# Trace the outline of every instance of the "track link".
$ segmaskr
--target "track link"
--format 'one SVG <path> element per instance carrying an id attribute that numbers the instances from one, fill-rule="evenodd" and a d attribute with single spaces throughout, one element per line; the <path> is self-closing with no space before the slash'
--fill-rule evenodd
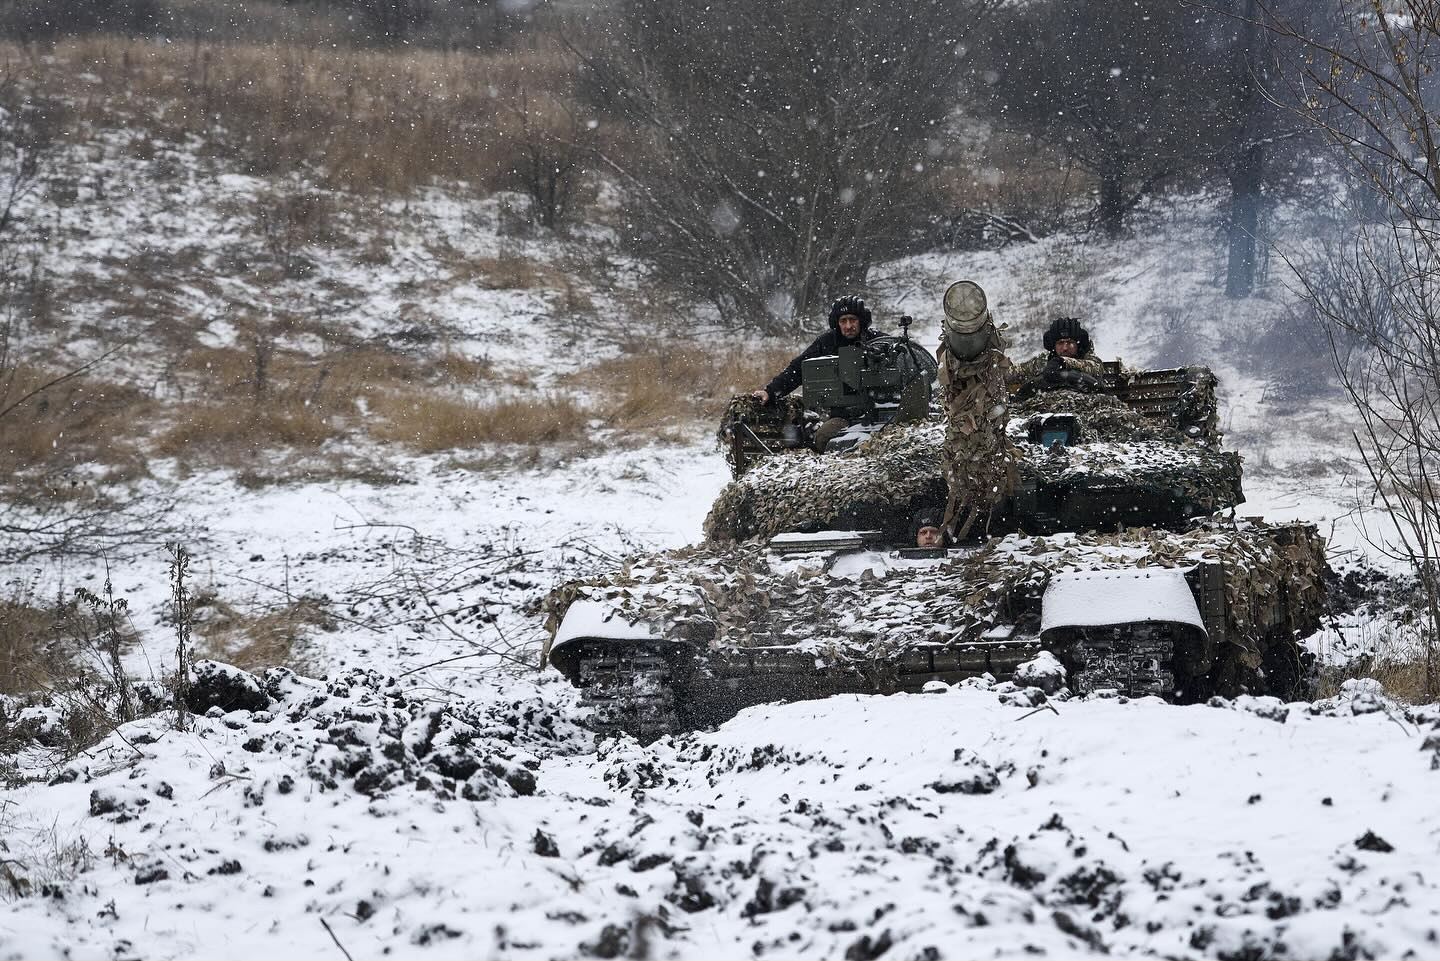
<path id="1" fill-rule="evenodd" d="M 648 648 L 626 646 L 588 652 L 578 661 L 578 685 L 581 690 L 581 705 L 593 709 L 587 725 L 600 736 L 629 734 L 645 744 L 681 730 L 672 665 L 662 654 Z"/>

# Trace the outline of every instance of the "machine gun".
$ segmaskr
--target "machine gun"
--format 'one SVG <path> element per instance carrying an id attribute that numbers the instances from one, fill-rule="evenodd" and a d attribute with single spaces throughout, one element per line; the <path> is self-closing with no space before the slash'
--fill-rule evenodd
<path id="1" fill-rule="evenodd" d="M 835 355 L 806 359 L 802 365 L 803 402 L 793 395 L 763 405 L 746 394 L 733 397 L 720 423 L 718 438 L 736 478 L 758 462 L 788 449 L 810 447 L 811 435 L 821 419 L 837 414 L 856 424 L 881 425 L 895 421 L 921 420 L 928 415 L 932 390 L 938 376 L 938 366 L 933 354 L 908 338 L 909 316 L 900 317 L 901 337 L 879 336 L 867 342 L 843 345 Z"/>
<path id="2" fill-rule="evenodd" d="M 902 337 L 881 336 L 867 342 L 842 345 L 835 355 L 806 359 L 802 365 L 802 383 L 806 407 L 826 416 L 841 416 L 859 424 L 922 419 L 928 410 L 932 388 L 938 373 L 937 361 L 930 353 L 909 339 L 908 330 L 913 318 L 901 316 Z"/>

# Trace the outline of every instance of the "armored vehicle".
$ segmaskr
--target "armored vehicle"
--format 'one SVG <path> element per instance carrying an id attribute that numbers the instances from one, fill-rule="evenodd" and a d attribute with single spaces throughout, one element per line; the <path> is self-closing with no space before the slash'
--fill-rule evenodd
<path id="1" fill-rule="evenodd" d="M 626 731 L 642 738 L 723 721 L 747 705 L 844 693 L 915 691 L 985 675 L 1015 684 L 1014 695 L 1027 703 L 1045 695 L 1030 688 L 1038 664 L 1058 662 L 1070 692 L 1162 697 L 1182 703 L 1245 692 L 1300 697 L 1310 679 L 1300 639 L 1318 630 L 1324 597 L 1324 543 L 1311 524 L 1274 524 L 1234 516 L 1243 499 L 1239 456 L 1221 449 L 1215 414 L 1215 377 L 1204 367 L 1135 372 L 1110 363 L 1094 391 L 1048 390 L 1013 395 L 1001 422 L 1019 471 L 1012 491 L 973 540 L 942 550 L 912 550 L 911 515 L 946 502 L 946 422 L 959 414 L 920 406 L 915 371 L 873 378 L 885 395 L 857 419 L 856 444 L 847 451 L 818 455 L 802 446 L 806 423 L 824 414 L 839 390 L 865 393 L 864 363 L 836 360 L 823 375 L 832 393 L 806 391 L 811 400 L 763 407 L 746 397 L 731 401 L 719 434 L 736 476 L 713 504 L 700 545 L 632 559 L 614 573 L 562 585 L 549 595 L 547 661 L 581 689 L 598 731 Z M 903 338 L 901 358 L 915 355 Z"/>

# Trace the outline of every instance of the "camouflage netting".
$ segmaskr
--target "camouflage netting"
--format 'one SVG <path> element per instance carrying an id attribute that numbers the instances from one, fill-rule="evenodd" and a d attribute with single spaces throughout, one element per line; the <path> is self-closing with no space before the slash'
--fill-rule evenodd
<path id="1" fill-rule="evenodd" d="M 1114 396 L 1106 394 L 1088 394 L 1070 390 L 1054 390 L 1033 394 L 1027 398 L 1011 400 L 1009 432 L 1014 440 L 1025 441 L 1031 418 L 1046 415 L 1077 415 L 1081 418 L 1078 442 L 1115 441 L 1134 439 L 1163 439 L 1179 442 L 1184 438 L 1178 431 L 1147 427 L 1139 413 Z"/>
<path id="2" fill-rule="evenodd" d="M 939 460 L 944 426 L 934 420 L 915 424 L 893 424 L 878 432 L 855 450 L 821 456 L 809 451 L 793 451 L 764 461 L 727 486 L 714 503 L 703 527 L 708 539 L 731 542 L 793 530 L 903 528 L 918 506 L 943 504 L 946 490 Z"/>
<path id="3" fill-rule="evenodd" d="M 1196 445 L 1181 445 L 1152 440 L 1126 442 L 1100 442 L 1050 451 L 1033 444 L 1022 445 L 1026 455 L 1022 465 L 1022 475 L 1041 484 L 1074 487 L 1163 491 L 1186 503 L 1206 505 L 1211 512 L 1243 503 L 1239 454 Z"/>
<path id="4" fill-rule="evenodd" d="M 769 405 L 762 405 L 748 393 L 731 397 L 722 418 L 717 433 L 717 440 L 734 475 L 738 476 L 748 464 L 743 467 L 737 460 L 737 444 L 742 449 L 756 449 L 763 445 L 773 451 L 780 451 L 785 443 L 784 428 L 786 424 L 803 425 L 801 435 L 807 442 L 819 417 L 805 409 L 802 399 L 793 395 L 778 399 Z"/>
<path id="5" fill-rule="evenodd" d="M 974 531 L 987 531 L 992 512 L 1014 492 L 1018 478 L 1017 467 L 1018 453 L 1006 432 L 1008 401 L 1004 372 L 1009 366 L 998 334 L 990 327 L 989 346 L 974 359 L 966 362 L 953 355 L 947 345 L 939 350 L 939 377 L 946 420 L 943 460 L 948 492 L 944 526 L 961 538 Z"/>
<path id="6" fill-rule="evenodd" d="M 916 509 L 944 504 L 947 494 L 943 455 L 945 424 L 935 421 L 888 427 L 853 451 L 821 456 L 807 450 L 791 451 L 765 460 L 725 488 L 712 507 L 704 528 L 707 539 L 722 541 L 738 541 L 790 531 L 834 529 L 877 529 L 901 533 Z M 1240 456 L 1211 447 L 1159 439 L 1171 433 L 1154 427 L 1139 430 L 1135 441 L 1124 441 L 1128 411 L 1108 407 L 1109 398 L 1057 392 L 1078 400 L 1064 409 L 1096 417 L 1099 428 L 1082 427 L 1082 433 L 1116 438 L 1052 452 L 1024 441 L 1028 416 L 1023 408 L 1014 412 L 1026 419 L 1010 421 L 1011 448 L 1019 452 L 1018 474 L 1024 484 L 1066 489 L 1124 489 L 1176 498 L 1197 507 L 1195 512 L 1219 510 L 1242 503 Z"/>
<path id="7" fill-rule="evenodd" d="M 1221 439 L 1221 433 L 1218 428 L 1218 415 L 1217 394 L 1218 380 L 1212 371 L 1204 367 L 1188 367 L 1187 371 L 1191 379 L 1190 387 L 1179 397 L 1174 418 L 1175 425 L 1190 434 L 1217 445 Z"/>
<path id="8" fill-rule="evenodd" d="M 1324 544 L 1312 525 L 1235 524 L 1217 519 L 1185 534 L 1140 528 L 1118 533 L 994 538 L 977 549 L 931 563 L 902 562 L 877 553 L 868 572 L 841 578 L 827 572 L 828 554 L 779 555 L 758 544 L 709 544 L 636 559 L 614 574 L 561 586 L 545 599 L 551 635 L 571 603 L 580 598 L 604 602 L 629 621 L 649 623 L 666 636 L 713 649 L 784 646 L 839 660 L 880 661 L 919 645 L 965 645 L 998 625 L 1014 624 L 1023 632 L 1037 632 L 1041 596 L 1051 576 L 1062 571 L 1120 568 L 1185 567 L 1204 560 L 1222 561 L 1228 607 L 1226 649 L 1234 671 L 1254 673 L 1269 649 L 1280 645 L 1293 658 L 1293 638 L 1318 631 L 1323 602 Z"/>

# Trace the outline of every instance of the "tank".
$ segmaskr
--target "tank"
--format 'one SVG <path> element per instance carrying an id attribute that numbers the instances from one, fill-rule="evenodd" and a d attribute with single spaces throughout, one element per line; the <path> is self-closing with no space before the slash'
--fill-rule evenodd
<path id="1" fill-rule="evenodd" d="M 961 414 L 922 399 L 897 376 L 876 377 L 892 407 L 874 404 L 846 437 L 849 449 L 817 455 L 805 446 L 807 433 L 829 408 L 790 399 L 764 408 L 745 396 L 730 402 L 718 435 L 735 475 L 708 513 L 700 545 L 629 559 L 618 571 L 561 585 L 546 598 L 547 662 L 580 688 L 596 730 L 646 738 L 721 722 L 750 704 L 852 693 L 915 692 L 983 676 L 1009 683 L 1022 703 L 1038 703 L 1062 686 L 1071 693 L 1160 697 L 1181 703 L 1246 693 L 1303 697 L 1311 674 L 1300 640 L 1318 630 L 1324 607 L 1325 543 L 1312 524 L 1272 524 L 1235 515 L 1243 500 L 1240 457 L 1223 449 L 1216 425 L 1216 378 L 1204 366 L 1138 372 L 1110 362 L 1091 391 L 1018 389 L 1000 419 L 1016 474 L 1007 494 L 967 541 L 942 549 L 912 549 L 911 518 L 947 503 L 946 426 Z"/>

